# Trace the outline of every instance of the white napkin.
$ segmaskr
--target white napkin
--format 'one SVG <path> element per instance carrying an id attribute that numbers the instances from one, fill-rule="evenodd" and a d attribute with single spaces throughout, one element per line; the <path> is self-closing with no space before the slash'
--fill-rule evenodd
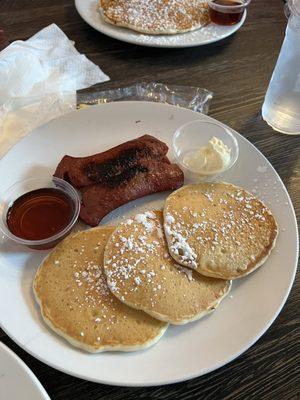
<path id="1" fill-rule="evenodd" d="M 102 72 L 100 68 L 75 49 L 74 42 L 70 41 L 57 25 L 51 24 L 26 41 L 16 41 L 0 52 L 0 156 L 4 154 L 18 139 L 36 127 L 60 115 L 76 109 L 76 90 L 82 89 L 97 83 L 106 81 L 110 78 Z"/>

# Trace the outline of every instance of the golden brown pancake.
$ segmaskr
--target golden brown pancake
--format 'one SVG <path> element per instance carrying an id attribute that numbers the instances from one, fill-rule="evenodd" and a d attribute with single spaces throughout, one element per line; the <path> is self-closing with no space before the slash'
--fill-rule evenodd
<path id="1" fill-rule="evenodd" d="M 113 296 L 108 288 L 103 270 L 103 254 L 106 243 L 114 228 L 110 227 L 101 227 L 77 233 L 67 238 L 54 249 L 39 267 L 34 280 L 34 290 L 36 298 L 41 308 L 42 315 L 46 323 L 57 333 L 74 345 L 90 352 L 99 352 L 108 350 L 129 351 L 143 349 L 157 342 L 167 328 L 167 324 L 158 321 L 141 311 L 134 310 L 122 303 Z"/>
<path id="2" fill-rule="evenodd" d="M 147 212 L 143 214 L 138 214 L 134 217 L 119 225 L 108 241 L 105 251 L 104 260 L 104 268 L 107 278 L 107 282 L 113 294 L 120 300 L 130 306 L 143 311 L 156 318 L 174 324 L 184 324 L 198 319 L 215 309 L 230 289 L 230 281 L 205 277 L 191 270 L 180 266 L 169 256 L 167 244 L 163 231 L 163 223 L 162 212 Z"/>
<path id="3" fill-rule="evenodd" d="M 253 271 L 264 263 L 275 245 L 278 230 L 276 222 L 270 210 L 258 199 L 243 189 L 233 185 L 221 182 L 219 183 L 202 183 L 195 185 L 188 185 L 172 193 L 166 200 L 164 211 L 164 228 L 167 239 L 170 254 L 178 263 L 191 268 L 204 275 L 224 279 L 235 279 L 246 275 Z"/>
<path id="4" fill-rule="evenodd" d="M 128 28 L 142 33 L 153 34 L 173 34 L 186 32 L 198 29 L 210 22 L 208 5 L 202 0 L 111 0 L 99 0 L 99 9 L 105 21 L 111 24 Z"/>

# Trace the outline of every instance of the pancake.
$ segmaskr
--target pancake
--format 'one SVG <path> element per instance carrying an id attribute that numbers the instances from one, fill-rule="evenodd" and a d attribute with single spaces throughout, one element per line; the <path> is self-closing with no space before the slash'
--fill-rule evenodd
<path id="1" fill-rule="evenodd" d="M 167 239 L 170 254 L 178 263 L 191 268 L 204 275 L 224 279 L 234 279 L 242 277 L 252 272 L 264 263 L 274 247 L 278 231 L 276 222 L 270 210 L 258 199 L 243 189 L 228 183 L 201 183 L 196 185 L 188 185 L 172 193 L 166 200 L 164 211 L 164 228 Z"/>
<path id="2" fill-rule="evenodd" d="M 171 34 L 182 33 L 194 30 L 204 26 L 210 22 L 208 5 L 201 0 L 110 0 L 99 0 L 99 10 L 104 20 L 109 23 L 115 25 L 128 28 L 138 32 L 149 34 Z"/>
<path id="3" fill-rule="evenodd" d="M 178 265 L 169 255 L 166 241 L 163 231 L 163 223 L 162 212 L 155 211 L 137 215 L 118 226 L 110 238 L 105 249 L 104 262 L 104 270 L 107 277 L 107 282 L 112 292 L 119 300 L 132 307 L 143 311 L 160 320 L 179 325 L 199 319 L 216 308 L 230 289 L 231 281 L 204 277 L 193 271 Z"/>
<path id="4" fill-rule="evenodd" d="M 41 308 L 42 315 L 46 323 L 57 333 L 69 341 L 72 345 L 93 353 L 110 350 L 129 351 L 147 348 L 158 341 L 167 328 L 167 324 L 158 321 L 141 311 L 134 310 L 120 302 L 108 289 L 103 271 L 103 254 L 106 243 L 114 228 L 108 227 L 102 227 L 80 232 L 64 240 L 51 252 L 41 265 L 36 274 L 33 287 L 36 298 Z"/>

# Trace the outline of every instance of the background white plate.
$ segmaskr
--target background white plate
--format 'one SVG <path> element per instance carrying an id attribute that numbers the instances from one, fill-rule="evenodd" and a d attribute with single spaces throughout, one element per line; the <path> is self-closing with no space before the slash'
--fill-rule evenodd
<path id="1" fill-rule="evenodd" d="M 95 355 L 85 353 L 72 347 L 64 340 L 49 330 L 43 322 L 32 294 L 32 281 L 36 270 L 46 253 L 30 251 L 4 239 L 0 245 L 0 321 L 3 328 L 20 346 L 37 358 L 54 367 L 75 376 L 94 381 L 119 385 L 158 385 L 185 380 L 211 371 L 229 362 L 250 347 L 266 330 L 277 316 L 287 297 L 293 281 L 296 269 L 298 246 L 296 221 L 292 204 L 284 186 L 274 169 L 259 151 L 239 134 L 233 132 L 237 137 L 240 148 L 240 157 L 233 169 L 224 176 L 224 180 L 240 185 L 250 190 L 254 189 L 273 210 L 279 225 L 279 235 L 277 245 L 266 264 L 248 277 L 235 282 L 231 293 L 214 313 L 197 322 L 184 326 L 170 327 L 165 335 L 157 345 L 146 351 L 127 353 L 106 353 Z M 109 148 L 122 142 L 149 132 L 169 144 L 177 126 L 196 119 L 212 120 L 206 116 L 189 110 L 157 103 L 137 102 L 121 102 L 90 107 L 64 116 L 37 129 L 18 143 L 0 162 L 0 192 L 14 182 L 24 178 L 52 174 L 61 157 L 66 154 L 78 156 L 92 154 Z M 119 209 L 104 220 L 114 222 L 118 216 L 138 212 L 142 207 L 150 209 L 165 199 L 165 194 L 158 194 L 141 199 Z"/>
<path id="2" fill-rule="evenodd" d="M 145 46 L 170 48 L 189 47 L 203 45 L 215 42 L 223 39 L 229 36 L 238 30 L 243 24 L 246 18 L 246 11 L 239 23 L 231 26 L 223 26 L 210 23 L 209 25 L 198 30 L 182 34 L 170 35 L 149 35 L 143 34 L 124 28 L 112 25 L 105 22 L 98 11 L 98 0 L 75 0 L 75 5 L 78 12 L 83 19 L 91 26 L 102 33 L 113 38 L 126 42 Z"/>
<path id="3" fill-rule="evenodd" d="M 1 342 L 0 343 L 0 399 L 3 400 L 51 400 L 50 399 L 46 392 L 36 377 L 32 372 L 20 358 Z"/>

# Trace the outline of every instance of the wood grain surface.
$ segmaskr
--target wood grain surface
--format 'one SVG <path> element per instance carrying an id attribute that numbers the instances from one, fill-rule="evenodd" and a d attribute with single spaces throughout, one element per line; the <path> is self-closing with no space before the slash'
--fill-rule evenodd
<path id="1" fill-rule="evenodd" d="M 252 0 L 246 24 L 234 36 L 216 44 L 203 47 L 182 49 L 150 49 L 124 43 L 109 38 L 92 29 L 77 14 L 72 0 L 0 0 L 0 27 L 4 29 L 8 42 L 20 39 L 26 39 L 47 25 L 54 22 L 75 42 L 77 49 L 101 67 L 110 76 L 111 81 L 98 87 L 102 89 L 127 85 L 137 81 L 159 81 L 164 83 L 204 87 L 215 92 L 209 114 L 237 130 L 252 142 L 269 160 L 278 172 L 286 185 L 292 199 L 299 221 L 300 211 L 300 136 L 286 136 L 273 132 L 261 118 L 261 108 L 264 96 L 284 35 L 286 21 L 283 12 L 283 3 L 279 0 Z M 0 329 L 0 339 L 21 357 L 37 376 L 48 392 L 52 400 L 163 399 L 203 399 L 207 400 L 222 399 L 292 400 L 300 399 L 300 359 L 299 302 L 300 280 L 298 275 L 287 301 L 279 316 L 270 328 L 255 345 L 234 361 L 220 369 L 207 375 L 187 382 L 155 388 L 124 388 L 101 385 L 77 379 L 57 371 L 36 360 L 20 348 Z M 244 167 L 251 168 L 251 164 Z"/>

